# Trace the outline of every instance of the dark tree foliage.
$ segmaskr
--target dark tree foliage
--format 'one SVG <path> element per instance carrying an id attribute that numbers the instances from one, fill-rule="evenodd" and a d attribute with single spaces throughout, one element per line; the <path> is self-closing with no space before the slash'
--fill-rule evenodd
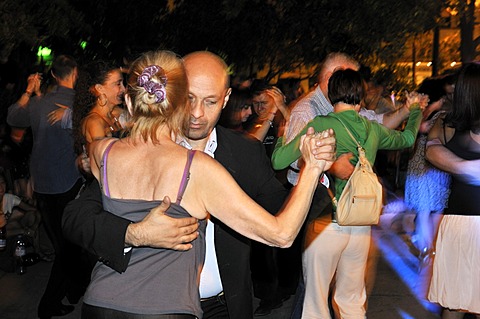
<path id="1" fill-rule="evenodd" d="M 198 1 L 176 0 L 48 0 L 41 2 L 34 0 L 5 0 L 0 3 L 0 17 L 4 27 L 0 32 L 2 48 L 8 50 L 9 45 L 17 46 L 21 43 L 52 45 L 56 50 L 71 46 L 78 48 L 79 41 L 87 41 L 87 49 L 76 52 L 78 57 L 87 60 L 101 58 L 114 60 L 131 59 L 141 52 L 154 49 L 169 49 L 181 55 L 197 50 L 209 50 L 219 54 L 232 66 L 233 71 L 253 75 L 259 70 L 267 68 L 269 72 L 267 78 L 302 67 L 314 67 L 328 53 L 334 51 L 344 51 L 367 63 L 390 63 L 402 54 L 406 39 L 413 34 L 421 33 L 434 27 L 442 2 L 435 0 L 279 0 L 212 0 Z"/>
<path id="2" fill-rule="evenodd" d="M 75 42 L 78 38 L 78 32 L 84 29 L 89 30 L 88 26 L 83 23 L 83 13 L 74 9 L 68 0 L 48 0 L 44 1 L 30 0 L 2 0 L 0 3 L 0 59 L 7 59 L 13 51 L 23 45 L 31 48 L 32 52 L 40 46 L 54 46 L 63 53 L 68 53 L 72 54 L 74 50 Z"/>
<path id="3" fill-rule="evenodd" d="M 163 32 L 160 21 L 167 12 L 167 1 L 161 1 L 139 0 L 135 1 L 127 0 L 71 0 L 78 10 L 82 10 L 85 14 L 85 23 L 90 26 L 91 31 L 87 30 L 82 35 L 82 39 L 87 41 L 87 47 L 83 53 L 84 59 L 88 60 L 97 59 L 106 59 L 122 63 L 124 59 L 130 60 L 142 52 L 155 49 L 161 46 L 159 35 Z"/>
<path id="4" fill-rule="evenodd" d="M 419 33 L 434 27 L 436 15 L 441 11 L 438 1 L 390 0 L 351 0 L 335 1 L 319 0 L 303 1 L 287 0 L 281 1 L 269 0 L 214 0 L 205 2 L 177 1 L 174 10 L 164 18 L 166 34 L 162 35 L 165 43 L 181 53 L 202 49 L 207 49 L 219 52 L 238 69 L 248 70 L 252 73 L 267 66 L 270 71 L 268 77 L 273 77 L 277 73 L 289 71 L 301 65 L 307 66 L 316 65 L 328 52 L 343 51 L 352 54 L 363 61 L 375 55 L 379 60 L 389 62 L 400 56 L 407 37 L 413 33 Z"/>
<path id="5" fill-rule="evenodd" d="M 476 59 L 479 52 L 477 48 L 480 43 L 480 37 L 475 37 L 474 32 L 475 24 L 477 24 L 475 14 L 476 7 L 475 6 L 476 1 L 472 0 L 452 0 L 448 1 L 449 8 L 450 7 L 459 13 L 461 40 L 460 44 L 461 58 L 462 62 L 470 62 Z"/>

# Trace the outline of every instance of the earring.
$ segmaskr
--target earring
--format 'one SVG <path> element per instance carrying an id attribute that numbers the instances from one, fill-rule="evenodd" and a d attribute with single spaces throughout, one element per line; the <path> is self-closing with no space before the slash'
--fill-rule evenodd
<path id="1" fill-rule="evenodd" d="M 108 100 L 105 94 L 101 94 L 101 95 L 97 97 L 98 102 L 101 107 L 105 106 L 107 104 Z"/>

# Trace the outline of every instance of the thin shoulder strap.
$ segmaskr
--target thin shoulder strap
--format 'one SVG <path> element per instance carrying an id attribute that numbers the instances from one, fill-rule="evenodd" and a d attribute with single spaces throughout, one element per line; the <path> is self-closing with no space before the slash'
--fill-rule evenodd
<path id="1" fill-rule="evenodd" d="M 185 190 L 189 180 L 190 176 L 190 168 L 194 155 L 196 151 L 194 150 L 188 150 L 187 159 L 182 178 L 177 197 L 176 203 L 180 205 Z"/>
<path id="2" fill-rule="evenodd" d="M 101 168 L 102 183 L 101 184 L 105 194 L 108 197 L 110 197 L 107 176 L 107 161 L 108 155 L 113 145 L 117 140 L 113 140 L 107 147 L 104 152 L 102 157 Z"/>

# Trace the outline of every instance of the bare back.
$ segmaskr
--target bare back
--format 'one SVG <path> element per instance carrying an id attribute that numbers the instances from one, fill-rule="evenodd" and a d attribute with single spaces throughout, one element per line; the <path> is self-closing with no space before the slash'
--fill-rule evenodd
<path id="1" fill-rule="evenodd" d="M 116 141 L 112 147 L 106 162 L 106 171 L 110 197 L 121 199 L 162 200 L 165 196 L 169 196 L 173 203 L 176 199 L 187 160 L 187 150 L 168 139 L 163 139 L 159 145 L 139 142 L 135 144 L 127 138 Z M 200 200 L 194 196 L 196 187 L 195 182 L 197 174 L 196 170 L 203 165 L 198 162 L 214 161 L 201 152 L 197 152 L 193 160 L 190 170 L 190 180 L 184 194 L 182 205 L 192 216 L 202 219 L 206 217 L 206 211 Z M 100 182 L 100 166 L 105 149 L 114 139 L 104 139 L 91 145 L 95 145 L 92 149 L 94 160 L 92 164 L 92 173 Z"/>

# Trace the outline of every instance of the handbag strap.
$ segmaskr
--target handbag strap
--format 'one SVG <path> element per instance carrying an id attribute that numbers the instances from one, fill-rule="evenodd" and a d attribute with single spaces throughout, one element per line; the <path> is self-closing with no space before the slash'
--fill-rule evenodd
<path id="1" fill-rule="evenodd" d="M 335 117 L 344 127 L 347 132 L 354 142 L 356 143 L 358 149 L 359 148 L 363 148 L 358 142 L 350 131 L 341 119 L 337 117 Z"/>
<path id="2" fill-rule="evenodd" d="M 364 149 L 355 138 L 351 132 L 340 118 L 336 117 L 335 117 L 342 125 L 344 127 L 348 134 L 355 143 L 357 147 L 359 154 L 359 162 L 362 163 L 366 160 L 365 151 Z M 338 201 L 335 195 L 330 189 L 328 189 L 328 193 L 331 198 L 333 207 L 333 216 L 332 220 L 336 223 L 336 210 L 338 205 Z"/>
<path id="3" fill-rule="evenodd" d="M 355 138 L 351 132 L 340 118 L 336 117 L 335 117 L 344 127 L 347 132 L 354 142 L 356 143 L 359 154 L 359 162 L 360 160 L 363 165 L 366 158 L 365 151 L 365 150 L 359 143 Z"/>

